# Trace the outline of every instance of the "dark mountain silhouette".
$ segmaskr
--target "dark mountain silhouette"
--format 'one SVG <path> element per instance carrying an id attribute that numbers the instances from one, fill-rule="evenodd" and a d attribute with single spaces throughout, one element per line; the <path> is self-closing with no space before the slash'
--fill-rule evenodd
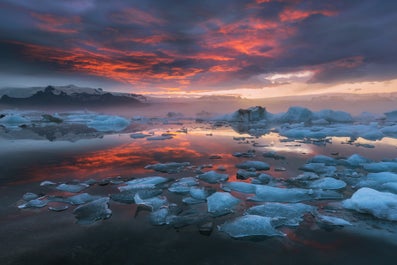
<path id="1" fill-rule="evenodd" d="M 3 95 L 0 100 L 0 104 L 11 105 L 15 106 L 22 105 L 57 106 L 100 106 L 123 105 L 141 105 L 145 99 L 142 95 L 126 94 L 115 95 L 109 92 L 97 93 L 76 92 L 68 95 L 66 92 L 57 89 L 52 86 L 48 86 L 42 91 L 38 91 L 34 94 L 28 97 L 23 98 L 11 97 L 7 95 Z"/>

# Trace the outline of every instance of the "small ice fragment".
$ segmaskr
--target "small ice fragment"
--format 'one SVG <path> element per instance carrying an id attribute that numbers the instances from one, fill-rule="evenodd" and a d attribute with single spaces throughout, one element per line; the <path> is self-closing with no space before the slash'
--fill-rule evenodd
<path id="1" fill-rule="evenodd" d="M 261 155 L 263 155 L 263 157 L 268 158 L 272 158 L 276 160 L 284 160 L 285 158 L 284 156 L 280 155 L 275 151 L 268 151 L 270 152 L 265 152 Z"/>
<path id="2" fill-rule="evenodd" d="M 197 176 L 199 179 L 209 183 L 217 183 L 225 181 L 229 178 L 227 174 L 221 174 L 214 171 L 208 171 L 208 172 L 201 174 Z"/>
<path id="3" fill-rule="evenodd" d="M 199 230 L 199 233 L 203 235 L 209 236 L 212 233 L 213 229 L 213 223 L 211 222 L 207 222 L 198 226 Z"/>
<path id="4" fill-rule="evenodd" d="M 164 177 L 158 176 L 152 176 L 148 177 L 134 179 L 126 182 L 124 183 L 131 186 L 138 185 L 143 185 L 147 184 L 156 185 L 164 183 L 168 181 L 169 181 L 169 179 Z"/>
<path id="5" fill-rule="evenodd" d="M 191 187 L 189 191 L 191 197 L 196 199 L 199 200 L 206 200 L 206 199 L 211 193 L 211 191 L 210 190 L 203 187 Z"/>
<path id="6" fill-rule="evenodd" d="M 191 177 L 185 177 L 187 178 L 182 178 L 173 183 L 168 189 L 170 192 L 179 193 L 188 193 L 190 190 L 192 186 L 198 185 L 198 181 L 195 178 Z"/>
<path id="7" fill-rule="evenodd" d="M 205 202 L 205 198 L 204 200 L 200 199 L 192 198 L 194 197 L 186 197 L 182 199 L 182 203 L 183 202 L 189 205 L 203 203 Z"/>
<path id="8" fill-rule="evenodd" d="M 350 199 L 343 201 L 343 207 L 349 209 L 357 211 L 363 213 L 368 213 L 378 218 L 393 221 L 397 221 L 397 195 L 391 193 L 385 192 L 381 192 L 374 190 L 370 188 L 361 188 L 354 193 Z"/>
<path id="9" fill-rule="evenodd" d="M 208 211 L 216 216 L 218 216 L 226 214 L 233 212 L 233 208 L 240 202 L 240 200 L 232 196 L 231 194 L 223 192 L 215 192 L 215 193 L 208 197 L 207 200 Z"/>
<path id="10" fill-rule="evenodd" d="M 301 174 L 300 174 L 297 176 L 292 178 L 291 180 L 294 181 L 307 181 L 316 180 L 320 178 L 316 173 L 312 172 L 305 172 Z"/>
<path id="11" fill-rule="evenodd" d="M 329 177 L 324 177 L 326 178 L 319 179 L 314 181 L 309 184 L 309 188 L 318 189 L 325 189 L 334 190 L 341 189 L 346 187 L 346 183 L 344 181 Z"/>
<path id="12" fill-rule="evenodd" d="M 250 158 L 255 157 L 255 150 L 249 150 L 246 152 L 237 152 L 233 153 L 233 156 L 237 157 L 241 157 Z"/>
<path id="13" fill-rule="evenodd" d="M 134 196 L 135 203 L 141 205 L 147 206 L 147 207 L 151 208 L 152 211 L 155 211 L 161 208 L 162 207 L 167 206 L 168 204 L 167 198 L 163 196 L 157 196 L 152 198 L 144 199 L 141 198 L 138 193 Z"/>
<path id="14" fill-rule="evenodd" d="M 237 168 L 244 169 L 249 169 L 254 168 L 256 170 L 269 170 L 270 168 L 270 167 L 267 163 L 260 161 L 247 161 L 236 165 Z"/>
<path id="15" fill-rule="evenodd" d="M 98 199 L 102 197 L 100 196 L 94 196 L 87 193 L 84 193 L 80 194 L 66 198 L 65 201 L 73 205 L 78 205 L 93 201 Z"/>
<path id="16" fill-rule="evenodd" d="M 112 200 L 124 203 L 130 204 L 135 202 L 135 195 L 138 193 L 141 199 L 146 199 L 154 197 L 159 195 L 163 192 L 162 191 L 161 189 L 143 189 L 141 190 L 129 190 L 121 191 L 120 193 L 112 194 L 110 196 Z"/>
<path id="17" fill-rule="evenodd" d="M 152 225 L 162 225 L 166 224 L 166 220 L 168 215 L 169 215 L 169 209 L 166 207 L 162 208 L 161 208 L 155 211 L 151 212 L 150 217 L 150 221 Z"/>
<path id="18" fill-rule="evenodd" d="M 188 162 L 176 163 L 178 162 L 171 162 L 169 163 L 161 163 L 149 165 L 145 166 L 145 169 L 152 169 L 152 170 L 164 173 L 169 173 L 169 174 L 173 173 L 177 173 L 183 170 L 186 166 L 190 166 L 190 163 Z"/>
<path id="19" fill-rule="evenodd" d="M 277 172 L 282 172 L 288 170 L 284 167 L 276 167 L 274 170 Z"/>
<path id="20" fill-rule="evenodd" d="M 62 205 L 58 206 L 50 206 L 47 208 L 51 211 L 59 212 L 67 210 L 70 207 L 67 205 Z"/>
<path id="21" fill-rule="evenodd" d="M 351 226 L 352 224 L 346 220 L 338 217 L 322 215 L 317 215 L 318 222 L 319 221 L 327 225 L 342 226 Z"/>
<path id="22" fill-rule="evenodd" d="M 268 184 L 273 178 L 272 176 L 268 174 L 263 173 L 261 174 L 256 178 L 251 181 L 252 184 Z"/>
<path id="23" fill-rule="evenodd" d="M 336 165 L 337 163 L 336 159 L 333 158 L 328 156 L 322 155 L 317 155 L 310 159 L 309 159 L 308 163 L 322 163 L 328 166 L 332 165 Z"/>
<path id="24" fill-rule="evenodd" d="M 371 163 L 363 164 L 363 167 L 366 171 L 371 172 L 384 172 L 386 171 L 397 172 L 397 162 L 373 162 L 375 163 Z"/>
<path id="25" fill-rule="evenodd" d="M 51 181 L 44 181 L 40 183 L 40 186 L 51 186 L 56 185 L 56 183 Z"/>
<path id="26" fill-rule="evenodd" d="M 352 155 L 346 159 L 346 162 L 349 166 L 354 167 L 358 167 L 364 164 L 371 162 L 370 160 L 357 154 L 354 154 Z"/>
<path id="27" fill-rule="evenodd" d="M 250 207 L 246 212 L 247 214 L 252 215 L 258 215 L 272 218 L 273 223 L 277 223 L 278 226 L 282 225 L 291 226 L 298 226 L 303 219 L 304 214 L 308 213 L 312 213 L 315 211 L 315 207 L 300 203 L 285 204 L 281 203 L 266 203 L 266 204 Z"/>
<path id="28" fill-rule="evenodd" d="M 89 185 L 85 184 L 81 183 L 83 184 L 61 184 L 56 187 L 56 189 L 63 191 L 75 193 L 77 193 L 89 187 Z"/>
<path id="29" fill-rule="evenodd" d="M 38 195 L 34 193 L 28 192 L 24 194 L 22 198 L 24 199 L 22 200 L 28 201 L 39 198 L 39 195 Z"/>
<path id="30" fill-rule="evenodd" d="M 256 196 L 248 198 L 249 200 L 256 201 L 279 202 L 296 202 L 308 200 L 312 199 L 313 197 L 312 191 L 307 189 L 293 188 L 282 188 L 260 185 L 256 185 L 256 189 L 255 192 Z"/>
<path id="31" fill-rule="evenodd" d="M 47 205 L 48 201 L 49 200 L 33 199 L 24 204 L 18 206 L 19 209 L 32 208 L 41 208 Z"/>
<path id="32" fill-rule="evenodd" d="M 98 199 L 83 205 L 81 205 L 74 209 L 73 214 L 74 214 L 78 224 L 82 224 L 86 225 L 91 224 L 99 220 L 102 220 L 110 218 L 112 213 L 108 206 L 109 198 L 105 197 Z"/>
<path id="33" fill-rule="evenodd" d="M 334 166 L 328 166 L 323 163 L 308 163 L 304 165 L 300 168 L 300 169 L 304 171 L 314 172 L 315 173 L 322 176 L 328 176 L 332 177 L 334 175 L 336 171 L 336 167 Z"/>
<path id="34" fill-rule="evenodd" d="M 239 217 L 231 221 L 227 222 L 222 225 L 218 227 L 219 231 L 222 231 L 228 234 L 234 238 L 238 238 L 254 236 L 284 236 L 284 234 L 274 228 L 271 223 L 271 218 L 255 215 L 244 215 L 246 216 Z"/>

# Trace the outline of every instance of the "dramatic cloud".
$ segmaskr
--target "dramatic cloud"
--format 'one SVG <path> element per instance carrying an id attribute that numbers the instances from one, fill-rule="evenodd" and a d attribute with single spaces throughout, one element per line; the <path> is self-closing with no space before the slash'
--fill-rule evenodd
<path id="1" fill-rule="evenodd" d="M 338 84 L 346 82 L 360 82 L 389 80 L 397 78 L 397 50 L 394 46 L 397 42 L 397 1 L 355 0 L 348 1 L 336 0 L 220 0 L 216 1 L 134 0 L 97 1 L 93 0 L 39 0 L 35 1 L 21 0 L 3 0 L 0 6 L 2 21 L 0 25 L 0 68 L 3 75 L 27 77 L 32 75 L 55 78 L 66 83 L 76 82 L 88 77 L 96 84 L 112 84 L 139 92 L 180 92 L 195 93 L 229 89 L 273 87 L 277 85 L 296 82 L 305 82 L 309 84 Z"/>

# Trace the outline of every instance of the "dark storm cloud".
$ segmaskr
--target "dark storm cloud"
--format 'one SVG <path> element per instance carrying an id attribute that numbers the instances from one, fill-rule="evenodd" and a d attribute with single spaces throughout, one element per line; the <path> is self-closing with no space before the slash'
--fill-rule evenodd
<path id="1" fill-rule="evenodd" d="M 396 44 L 397 5 L 396 1 L 354 0 L 350 1 L 278 0 L 269 1 L 259 0 L 240 0 L 196 1 L 158 0 L 136 1 L 119 0 L 111 1 L 89 0 L 39 0 L 35 1 L 21 0 L 3 0 L 0 4 L 0 15 L 2 19 L 0 26 L 0 69 L 11 74 L 39 72 L 54 75 L 85 75 L 148 90 L 178 88 L 184 91 L 246 87 L 262 87 L 270 83 L 261 76 L 268 74 L 310 70 L 316 73 L 309 82 L 316 83 L 338 83 L 348 81 L 381 80 L 396 78 Z"/>

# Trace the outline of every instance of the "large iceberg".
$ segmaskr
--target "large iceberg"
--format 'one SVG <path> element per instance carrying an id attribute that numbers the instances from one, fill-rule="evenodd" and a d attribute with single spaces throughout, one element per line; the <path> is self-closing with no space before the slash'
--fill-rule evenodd
<path id="1" fill-rule="evenodd" d="M 383 219 L 394 221 L 397 221 L 397 195 L 392 193 L 384 192 L 380 192 L 370 188 L 361 188 L 353 194 L 351 198 L 343 201 L 343 206 L 348 209 L 354 210 L 363 213 L 368 213 L 378 218 Z"/>
<path id="2" fill-rule="evenodd" d="M 256 107 L 251 107 L 247 109 L 240 109 L 233 113 L 222 116 L 217 118 L 218 120 L 222 120 L 234 122 L 255 122 L 260 121 L 266 119 L 267 115 L 266 109 L 262 107 L 258 106 L 254 106 Z"/>
<path id="3" fill-rule="evenodd" d="M 93 113 L 94 114 L 73 114 L 69 115 L 65 118 L 65 122 L 71 123 L 84 124 L 91 128 L 92 128 L 98 131 L 103 132 L 121 131 L 128 127 L 130 123 L 127 119 L 119 116 L 107 115 L 101 115 Z"/>

